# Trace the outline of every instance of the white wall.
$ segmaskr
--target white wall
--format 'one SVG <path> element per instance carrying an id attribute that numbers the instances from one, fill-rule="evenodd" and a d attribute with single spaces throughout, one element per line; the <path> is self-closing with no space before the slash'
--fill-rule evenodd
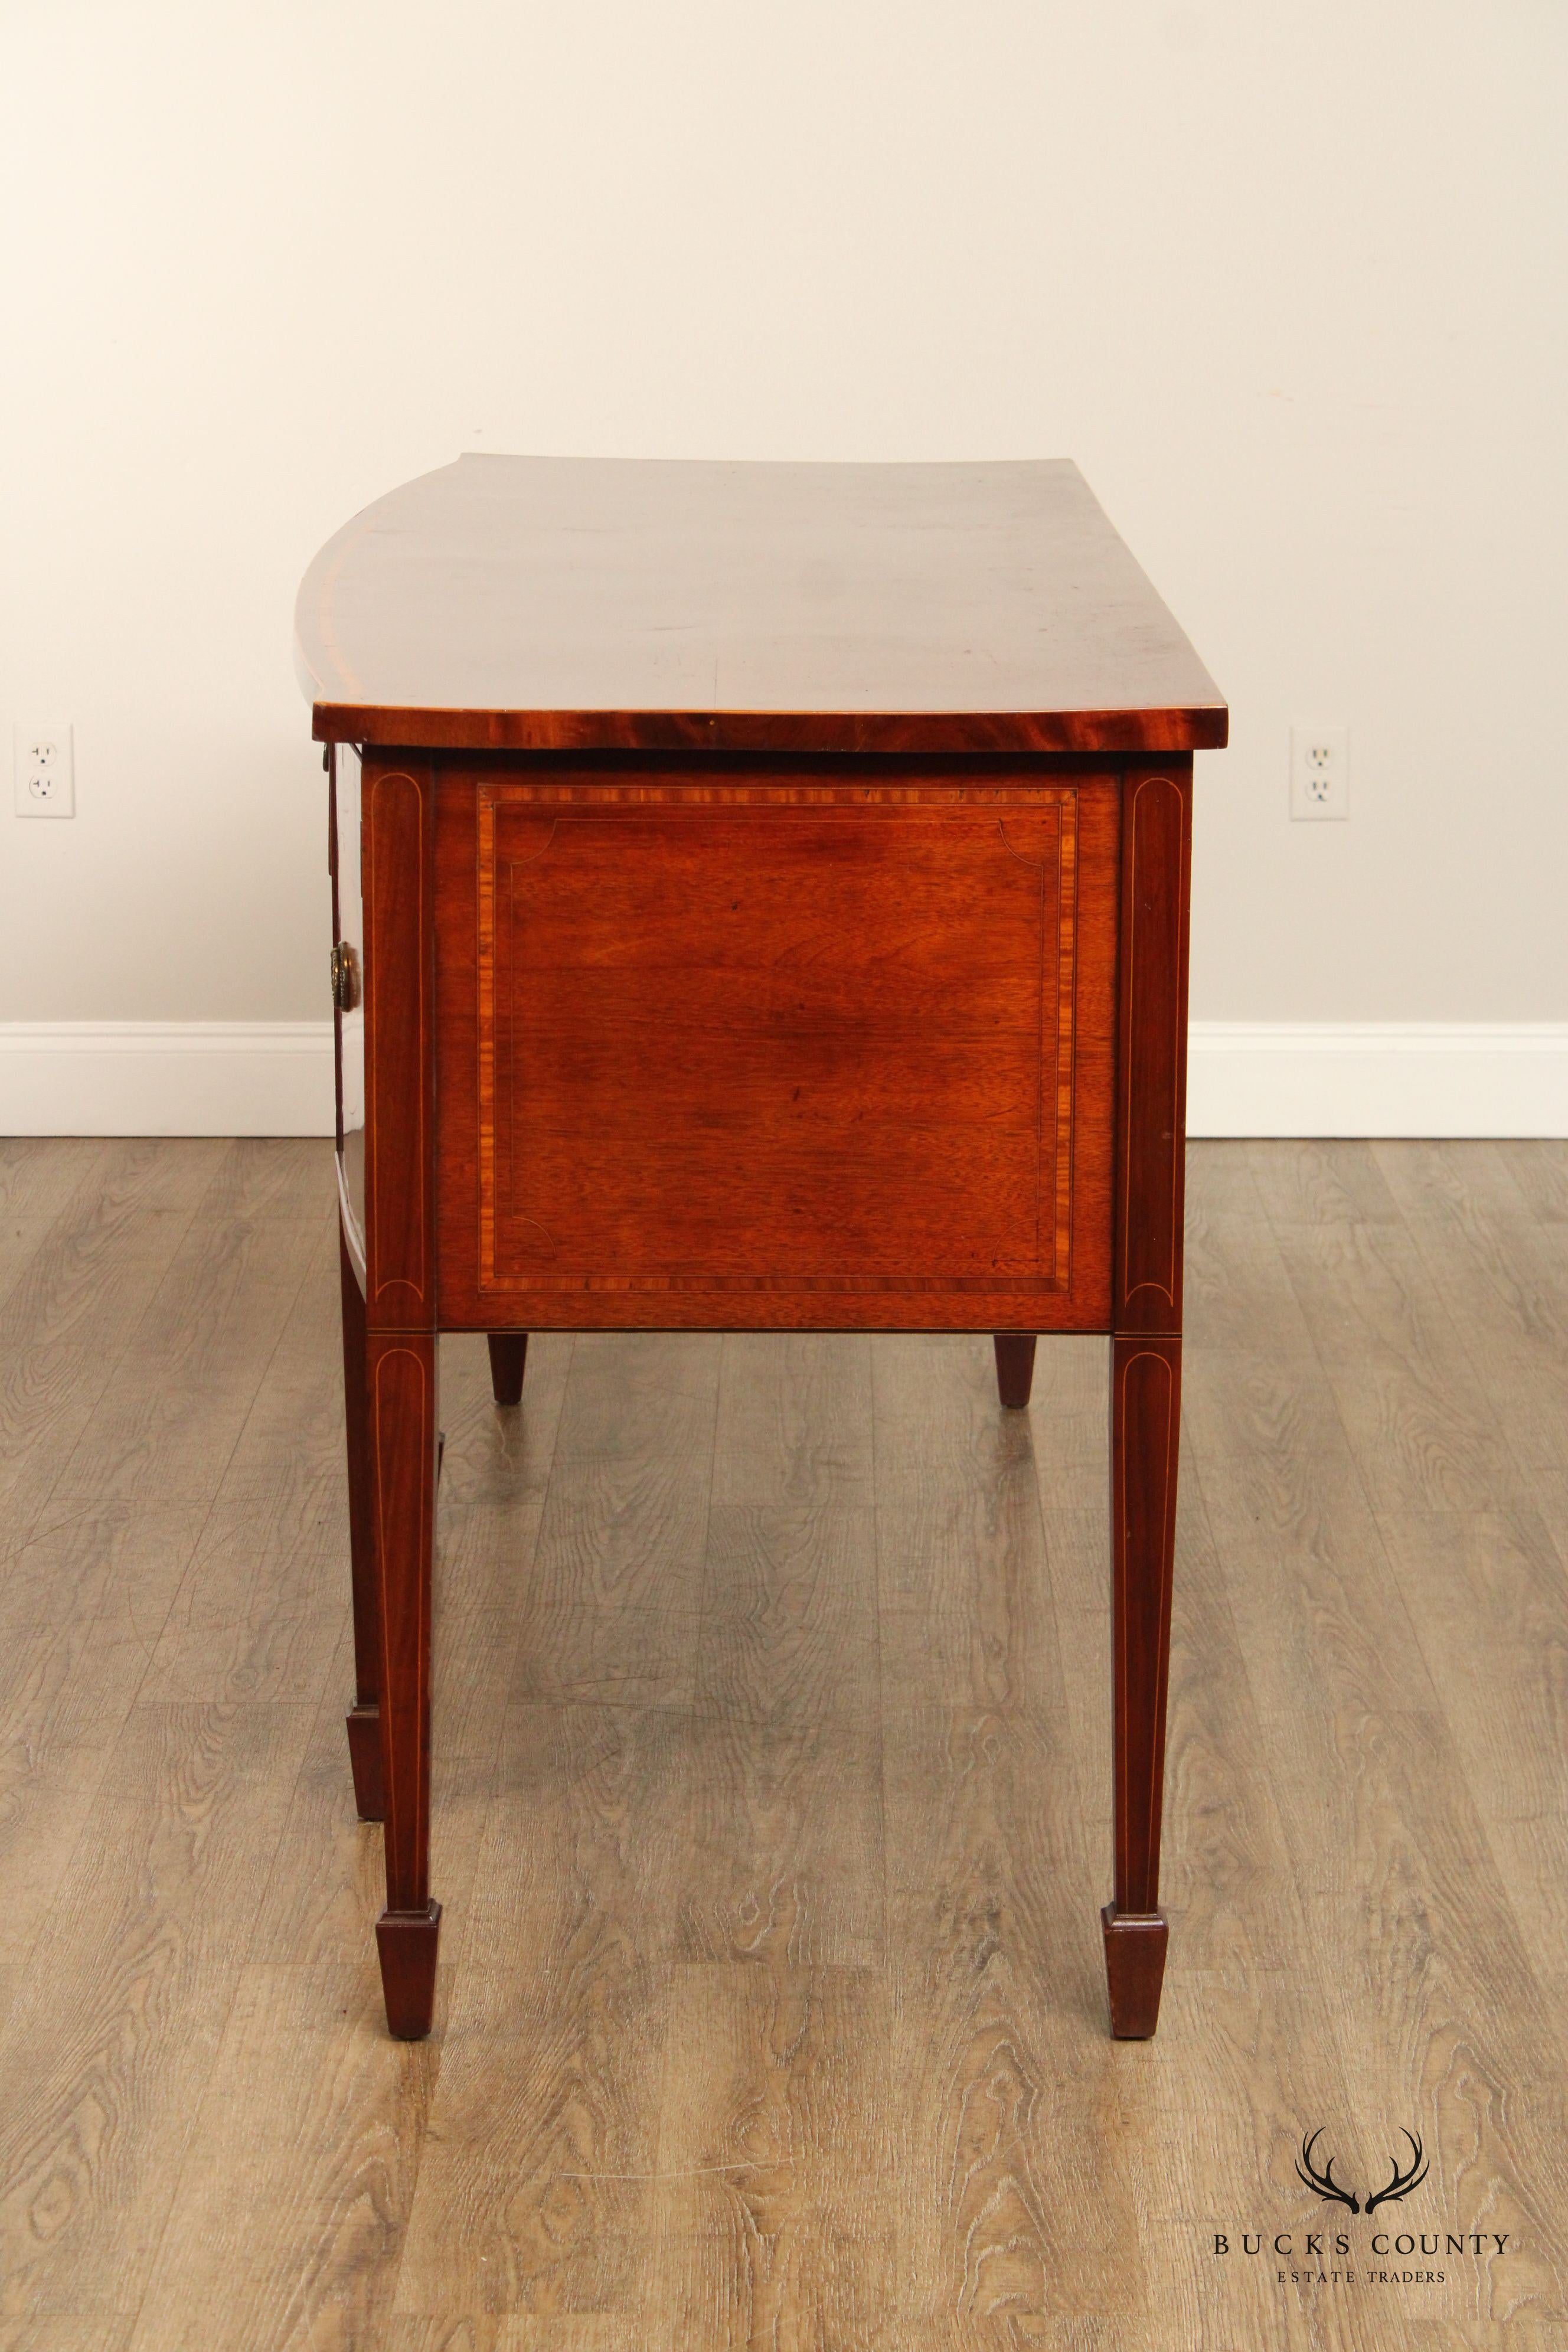
<path id="1" fill-rule="evenodd" d="M 0 718 L 75 719 L 79 815 L 4 824 L 3 1019 L 300 1021 L 326 1010 L 322 780 L 288 659 L 293 588 L 314 547 L 355 507 L 462 449 L 830 457 L 1074 455 L 1233 700 L 1233 750 L 1200 761 L 1194 1013 L 1216 1021 L 1545 1023 L 1568 1016 L 1563 916 L 1568 800 L 1559 688 L 1564 665 L 1568 16 L 1559 0 L 8 0 L 0 16 L 0 217 L 6 225 L 0 320 Z M 1285 729 L 1294 713 L 1352 727 L 1352 818 L 1342 827 L 1288 822 Z"/>

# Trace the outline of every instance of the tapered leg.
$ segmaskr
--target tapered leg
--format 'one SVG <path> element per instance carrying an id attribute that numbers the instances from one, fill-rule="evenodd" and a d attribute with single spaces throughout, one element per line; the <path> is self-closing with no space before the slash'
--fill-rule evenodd
<path id="1" fill-rule="evenodd" d="M 419 2039 L 430 2029 L 440 1912 L 428 1893 L 430 1760 L 431 1581 L 437 1475 L 436 1338 L 432 1333 L 372 1334 L 367 1343 L 370 1441 L 380 1578 L 381 1744 L 385 1825 L 386 1907 L 376 1927 L 389 2029 L 400 2038 Z"/>
<path id="2" fill-rule="evenodd" d="M 1028 1405 L 1031 1394 L 1037 1344 L 1036 1334 L 998 1333 L 993 1336 L 1000 1401 L 1005 1408 L 1021 1410 Z"/>
<path id="3" fill-rule="evenodd" d="M 340 1224 L 340 1256 L 345 1418 L 348 1462 L 350 1541 L 355 1668 L 355 1704 L 347 1717 L 347 1732 L 357 1811 L 363 1820 L 379 1822 L 383 1817 L 379 1716 L 380 1644 L 374 1537 L 367 1419 L 365 1307 L 353 1260 Z"/>
<path id="4" fill-rule="evenodd" d="M 1157 2026 L 1167 1937 L 1167 1925 L 1157 1906 L 1179 1427 L 1181 1342 L 1173 1337 L 1118 1337 L 1112 1340 L 1111 1501 L 1113 1551 L 1113 1685 L 1115 1899 L 1102 1913 L 1112 2031 L 1120 2038 L 1147 2038 Z"/>
<path id="5" fill-rule="evenodd" d="M 494 1400 L 499 1406 L 513 1406 L 520 1403 L 524 1378 L 528 1337 L 526 1332 L 489 1333 L 488 1339 Z"/>

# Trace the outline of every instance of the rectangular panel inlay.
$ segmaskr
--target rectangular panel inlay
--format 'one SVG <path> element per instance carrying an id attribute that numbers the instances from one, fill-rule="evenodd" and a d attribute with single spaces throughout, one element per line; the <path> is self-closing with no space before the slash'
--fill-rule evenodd
<path id="1" fill-rule="evenodd" d="M 907 798 L 861 806 L 849 792 L 725 807 L 710 795 L 544 804 L 531 793 L 500 782 L 479 786 L 477 816 L 479 1263 L 485 1289 L 692 1280 L 724 1288 L 763 1289 L 778 1281 L 836 1288 L 891 1278 L 994 1287 L 999 1277 L 1062 1291 L 1071 1281 L 1078 795 L 1064 788 L 998 806 Z"/>

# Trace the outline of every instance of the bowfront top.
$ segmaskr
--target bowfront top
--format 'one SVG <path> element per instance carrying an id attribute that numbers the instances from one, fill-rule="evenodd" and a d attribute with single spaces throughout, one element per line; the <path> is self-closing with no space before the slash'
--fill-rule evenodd
<path id="1" fill-rule="evenodd" d="M 469 454 L 377 499 L 328 541 L 305 574 L 297 606 L 297 661 L 320 740 L 452 749 L 610 749 L 904 752 L 1178 751 L 1223 745 L 1227 712 L 1214 682 L 1071 462 L 840 464 L 544 458 Z"/>

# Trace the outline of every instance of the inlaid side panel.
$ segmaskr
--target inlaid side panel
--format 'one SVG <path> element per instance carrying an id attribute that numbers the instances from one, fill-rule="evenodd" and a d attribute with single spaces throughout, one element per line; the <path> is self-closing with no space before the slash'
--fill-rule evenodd
<path id="1" fill-rule="evenodd" d="M 1189 760 L 1128 772 L 1123 788 L 1121 960 L 1119 1031 L 1115 1328 L 1119 1330 L 1173 1333 L 1181 1329 L 1184 1152 L 1191 764 Z"/>
<path id="2" fill-rule="evenodd" d="M 365 1085 L 368 1113 L 365 1171 L 367 1313 L 372 1329 L 429 1328 L 435 1324 L 434 1145 L 435 810 L 429 767 L 366 761 L 363 780 Z"/>
<path id="3" fill-rule="evenodd" d="M 443 1202 L 443 1322 L 461 1313 L 465 1259 L 479 1320 L 540 1323 L 917 1323 L 928 1318 L 893 1295 L 938 1302 L 929 1319 L 988 1328 L 999 1292 L 1037 1328 L 1108 1286 L 1109 989 L 1114 916 L 1115 786 L 1045 783 L 982 799 L 948 787 L 556 786 L 479 775 L 467 812 L 444 776 L 442 825 L 465 835 L 460 853 L 442 847 L 443 1169 L 472 1151 L 467 1203 L 448 1178 Z M 471 859 L 472 981 L 447 955 L 459 856 Z M 472 1110 L 465 1118 L 448 1091 L 463 1056 L 458 1024 L 471 1024 Z"/>

